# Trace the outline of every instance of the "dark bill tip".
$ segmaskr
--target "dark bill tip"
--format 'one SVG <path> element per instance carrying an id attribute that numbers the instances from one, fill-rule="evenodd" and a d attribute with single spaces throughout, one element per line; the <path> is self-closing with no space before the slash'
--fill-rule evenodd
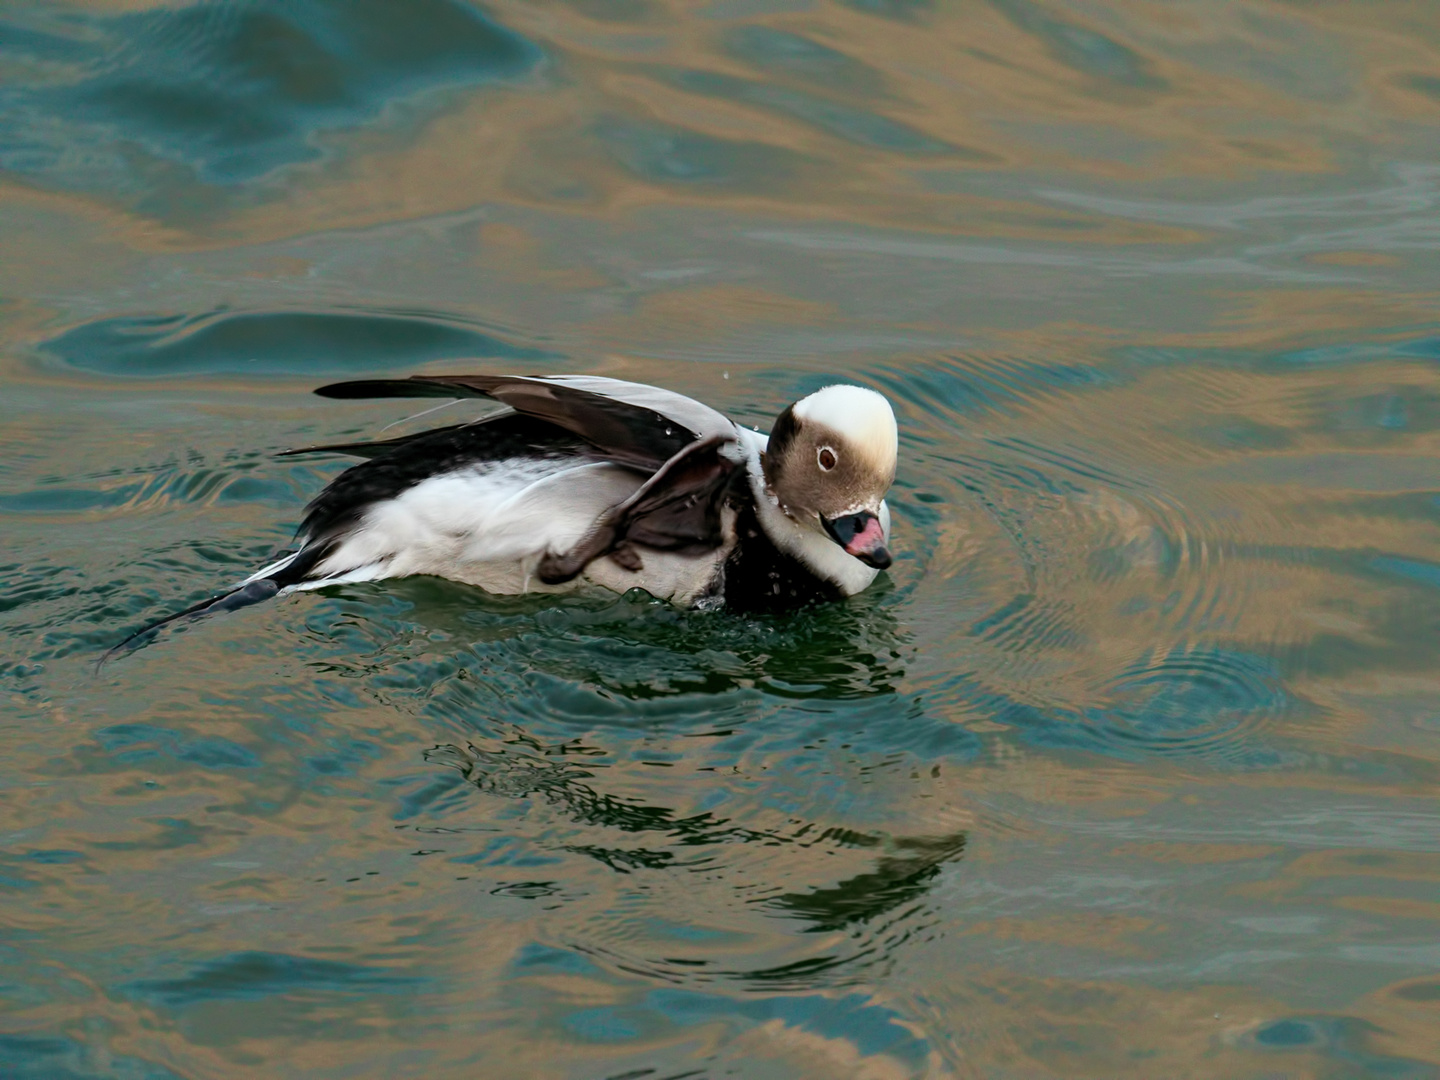
<path id="1" fill-rule="evenodd" d="M 831 519 L 822 517 L 822 522 L 827 532 L 846 552 L 867 565 L 877 569 L 886 569 L 892 564 L 892 558 L 885 544 L 884 531 L 876 515 L 867 511 Z"/>
<path id="2" fill-rule="evenodd" d="M 883 570 L 889 568 L 893 561 L 891 554 L 886 547 L 882 546 L 866 552 L 851 552 L 854 556 L 864 563 L 878 570 Z"/>

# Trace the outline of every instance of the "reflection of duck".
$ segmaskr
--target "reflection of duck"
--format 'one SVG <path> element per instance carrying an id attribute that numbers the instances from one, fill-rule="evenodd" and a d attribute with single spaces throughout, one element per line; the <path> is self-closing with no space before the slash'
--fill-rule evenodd
<path id="1" fill-rule="evenodd" d="M 700 910 L 727 912 L 719 920 L 731 934 L 745 923 L 739 911 L 799 920 L 805 930 L 818 933 L 843 932 L 844 940 L 820 937 L 802 959 L 750 969 L 709 969 L 712 963 L 678 955 L 684 947 L 670 940 L 663 955 L 648 954 L 631 931 L 606 935 L 613 911 L 585 924 L 589 949 L 617 954 L 628 970 L 649 970 L 670 981 L 723 977 L 774 988 L 811 989 L 845 969 L 880 961 L 910 937 L 895 924 L 913 925 L 944 866 L 962 859 L 968 842 L 964 830 L 929 836 L 897 836 L 820 821 L 753 814 L 750 826 L 729 815 L 704 809 L 686 814 L 635 794 L 632 778 L 623 797 L 606 792 L 597 780 L 609 766 L 598 748 L 564 744 L 547 745 L 520 731 L 505 741 L 480 739 L 482 746 L 441 745 L 425 753 L 426 761 L 457 770 L 465 781 L 489 796 L 546 805 L 565 822 L 540 813 L 533 831 L 520 825 L 517 838 L 535 845 L 551 864 L 561 856 L 581 856 L 622 876 L 655 871 L 643 889 L 652 901 L 670 886 L 682 889 Z"/>
<path id="2" fill-rule="evenodd" d="M 421 376 L 334 384 L 316 391 L 326 397 L 488 397 L 510 409 L 480 420 L 386 441 L 307 448 L 368 458 L 335 478 L 310 505 L 298 534 L 300 548 L 254 574 L 231 592 L 170 618 L 228 610 L 288 591 L 429 573 L 505 594 L 566 589 L 583 580 L 622 592 L 637 587 L 679 604 L 747 610 L 789 608 L 860 593 L 888 564 L 889 513 L 883 498 L 894 477 L 898 444 L 894 416 L 884 396 L 855 386 L 827 386 L 782 411 L 768 439 L 690 398 L 655 387 L 598 377 Z"/>
<path id="3" fill-rule="evenodd" d="M 937 837 L 898 837 L 886 843 L 883 838 L 861 833 L 848 833 L 846 839 L 850 845 L 862 848 L 890 848 L 888 852 L 880 855 L 873 870 L 859 873 L 828 887 L 813 888 L 805 892 L 781 894 L 769 902 L 774 908 L 808 920 L 816 930 L 837 930 L 874 919 L 924 895 L 943 864 L 957 860 L 962 856 L 967 840 L 964 831 Z"/>
<path id="4" fill-rule="evenodd" d="M 380 586 L 357 586 L 350 599 L 316 613 L 308 623 L 324 635 L 326 626 L 368 625 L 384 640 L 389 686 L 422 690 L 430 706 L 457 720 L 491 710 L 489 690 L 499 672 L 535 672 L 551 678 L 542 708 L 547 715 L 571 715 L 570 709 L 643 716 L 670 725 L 688 717 L 734 715 L 720 726 L 755 718 L 757 691 L 776 710 L 793 701 L 876 699 L 897 693 L 915 648 L 910 631 L 896 617 L 893 591 L 880 584 L 844 605 L 820 605 L 761 618 L 725 617 L 665 605 L 637 592 L 628 596 L 576 595 L 556 604 L 550 597 L 496 597 L 435 578 L 413 578 L 387 586 L 386 597 L 404 607 L 399 616 L 391 603 L 378 607 L 365 595 Z M 317 665 L 352 664 L 350 660 L 332 656 Z M 372 661 L 358 656 L 352 662 L 357 673 Z M 463 644 L 435 650 L 441 639 Z M 467 675 L 488 673 L 477 681 Z"/>

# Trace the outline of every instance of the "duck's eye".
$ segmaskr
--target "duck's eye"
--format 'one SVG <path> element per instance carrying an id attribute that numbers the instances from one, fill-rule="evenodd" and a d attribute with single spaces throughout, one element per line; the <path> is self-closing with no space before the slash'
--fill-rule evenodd
<path id="1" fill-rule="evenodd" d="M 835 452 L 828 446 L 819 448 L 817 456 L 819 467 L 824 471 L 830 471 L 837 465 L 837 458 Z"/>

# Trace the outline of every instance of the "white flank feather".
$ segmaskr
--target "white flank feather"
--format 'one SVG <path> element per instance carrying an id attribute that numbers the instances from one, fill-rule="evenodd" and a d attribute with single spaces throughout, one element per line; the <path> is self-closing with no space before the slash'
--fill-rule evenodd
<path id="1" fill-rule="evenodd" d="M 373 578 L 429 574 L 478 583 L 502 592 L 526 591 L 526 567 L 548 552 L 566 551 L 581 539 L 603 511 L 633 494 L 643 480 L 634 472 L 608 463 L 576 463 L 572 460 L 509 459 L 426 479 L 393 499 L 376 504 L 316 570 L 318 575 L 331 580 L 374 567 Z"/>

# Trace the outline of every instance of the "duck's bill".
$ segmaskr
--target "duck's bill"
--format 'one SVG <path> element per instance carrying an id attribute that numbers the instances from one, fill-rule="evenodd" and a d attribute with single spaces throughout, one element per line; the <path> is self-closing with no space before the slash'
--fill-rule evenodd
<path id="1" fill-rule="evenodd" d="M 847 553 L 875 569 L 885 569 L 891 565 L 892 559 L 887 547 L 884 532 L 878 517 L 867 510 L 854 514 L 846 515 L 832 519 L 822 517 L 822 521 L 827 532 Z"/>

